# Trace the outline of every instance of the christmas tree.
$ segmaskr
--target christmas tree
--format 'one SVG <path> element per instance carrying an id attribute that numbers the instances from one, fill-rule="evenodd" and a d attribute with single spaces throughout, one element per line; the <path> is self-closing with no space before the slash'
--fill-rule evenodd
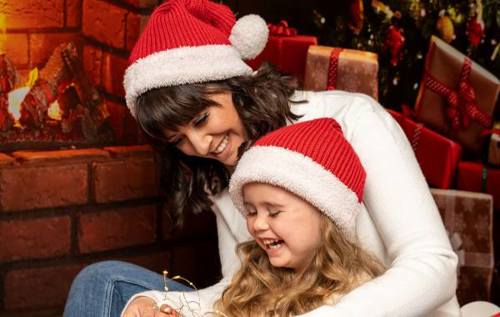
<path id="1" fill-rule="evenodd" d="M 297 28 L 300 33 L 318 36 L 321 45 L 351 48 L 375 52 L 379 55 L 379 100 L 385 107 L 398 109 L 403 104 L 413 105 L 418 91 L 430 37 L 435 34 L 498 77 L 500 73 L 500 27 L 500 0 L 407 0 L 403 1 L 389 0 L 350 0 L 328 1 L 313 0 L 295 1 L 228 0 L 224 2 L 241 15 L 249 13 L 258 13 L 271 23 L 276 23 L 283 19 L 287 20 L 290 26 Z"/>

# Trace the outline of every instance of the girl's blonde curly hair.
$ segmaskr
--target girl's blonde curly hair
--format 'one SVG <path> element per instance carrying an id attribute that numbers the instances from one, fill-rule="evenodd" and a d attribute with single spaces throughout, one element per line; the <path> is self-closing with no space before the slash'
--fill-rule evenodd
<path id="1" fill-rule="evenodd" d="M 305 313 L 327 303 L 334 303 L 342 296 L 366 281 L 380 275 L 384 270 L 383 265 L 374 257 L 351 241 L 348 240 L 338 227 L 326 216 L 322 215 L 321 225 L 322 243 L 308 267 L 301 273 L 296 273 L 293 269 L 273 267 L 270 262 L 264 250 L 254 241 L 245 242 L 238 246 L 238 251 L 242 264 L 241 268 L 234 276 L 231 283 L 216 304 L 216 309 L 231 317 L 266 316 L 287 316 Z"/>

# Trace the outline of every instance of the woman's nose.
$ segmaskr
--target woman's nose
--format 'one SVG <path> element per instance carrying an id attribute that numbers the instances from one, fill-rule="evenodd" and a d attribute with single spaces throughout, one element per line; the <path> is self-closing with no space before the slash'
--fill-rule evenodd
<path id="1" fill-rule="evenodd" d="M 204 133 L 201 131 L 192 131 L 188 133 L 186 133 L 186 136 L 191 144 L 196 153 L 196 155 L 201 156 L 206 156 L 209 154 L 212 140 L 212 137 L 208 134 Z"/>

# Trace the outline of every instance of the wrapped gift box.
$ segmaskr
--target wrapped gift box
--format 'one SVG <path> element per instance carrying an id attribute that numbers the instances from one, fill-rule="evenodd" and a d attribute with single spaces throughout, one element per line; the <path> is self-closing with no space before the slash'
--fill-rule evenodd
<path id="1" fill-rule="evenodd" d="M 459 259 L 459 265 L 457 295 L 460 305 L 477 300 L 489 300 L 494 267 L 493 244 L 493 197 L 488 194 L 453 190 L 430 189 L 437 205 L 450 239 L 451 244 Z"/>
<path id="2" fill-rule="evenodd" d="M 375 99 L 378 99 L 378 57 L 375 53 L 350 49 L 345 49 L 313 45 L 308 48 L 305 70 L 304 85 L 304 89 L 317 91 L 320 90 L 332 90 L 336 89 L 354 92 L 360 92 L 371 96 Z"/>
<path id="3" fill-rule="evenodd" d="M 422 124 L 417 123 L 400 113 L 390 110 L 388 110 L 400 125 L 408 138 L 415 152 L 417 160 L 428 183 L 433 187 L 444 189 L 448 189 L 452 183 L 461 154 L 461 146 L 457 143 L 431 130 L 426 128 Z"/>
<path id="4" fill-rule="evenodd" d="M 274 65 L 281 72 L 295 76 L 299 80 L 299 84 L 303 82 L 307 52 L 310 45 L 317 45 L 317 40 L 316 36 L 298 35 L 296 29 L 290 28 L 285 21 L 281 21 L 279 25 L 269 25 L 269 31 L 270 31 L 268 43 L 262 53 L 254 59 L 247 62 L 253 69 L 259 68 L 263 62 L 268 62 Z"/>
<path id="5" fill-rule="evenodd" d="M 491 128 L 492 122 L 492 116 L 497 100 L 500 87 L 500 82 L 496 77 L 483 68 L 466 57 L 457 50 L 433 35 L 426 58 L 424 73 L 416 100 L 415 109 L 418 120 L 424 123 L 434 130 L 459 142 L 469 152 L 478 155 L 481 150 L 483 137 L 481 135 L 483 130 Z"/>
<path id="6" fill-rule="evenodd" d="M 485 192 L 492 195 L 493 197 L 496 208 L 500 208 L 500 169 L 496 168 L 489 168 L 478 162 L 468 162 L 464 161 L 459 163 L 457 175 L 457 189 L 478 192 Z"/>

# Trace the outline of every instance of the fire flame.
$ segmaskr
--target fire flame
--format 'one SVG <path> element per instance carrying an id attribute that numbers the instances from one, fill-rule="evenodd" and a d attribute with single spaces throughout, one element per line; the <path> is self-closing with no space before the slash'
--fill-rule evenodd
<path id="1" fill-rule="evenodd" d="M 25 97 L 28 93 L 31 88 L 29 87 L 23 87 L 14 90 L 8 93 L 8 111 L 11 113 L 15 120 L 15 126 L 17 127 L 21 127 L 19 120 L 21 116 L 21 112 L 20 110 L 21 104 Z"/>
<path id="2" fill-rule="evenodd" d="M 15 127 L 22 127 L 19 121 L 21 114 L 21 105 L 24 99 L 36 81 L 38 77 L 38 69 L 36 68 L 30 72 L 28 80 L 24 87 L 19 88 L 12 91 L 8 93 L 8 111 L 11 113 L 15 120 Z M 49 105 L 47 112 L 48 117 L 54 120 L 62 121 L 62 111 L 59 104 L 57 100 Z"/>
<path id="3" fill-rule="evenodd" d="M 51 119 L 59 121 L 62 120 L 62 112 L 60 108 L 60 106 L 57 100 L 52 103 L 51 104 L 48 109 L 48 115 Z"/>

